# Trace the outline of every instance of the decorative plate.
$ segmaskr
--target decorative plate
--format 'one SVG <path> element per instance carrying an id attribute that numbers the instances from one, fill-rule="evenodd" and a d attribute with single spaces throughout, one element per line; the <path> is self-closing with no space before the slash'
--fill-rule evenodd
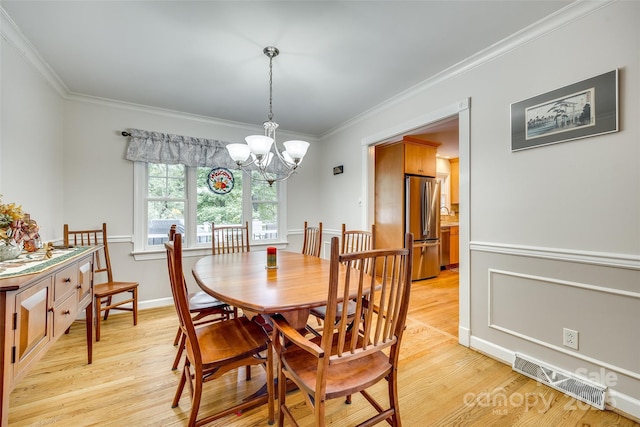
<path id="1" fill-rule="evenodd" d="M 216 194 L 227 194 L 233 189 L 234 185 L 234 178 L 233 174 L 229 169 L 223 168 L 214 168 L 208 173 L 207 184 L 211 191 Z"/>

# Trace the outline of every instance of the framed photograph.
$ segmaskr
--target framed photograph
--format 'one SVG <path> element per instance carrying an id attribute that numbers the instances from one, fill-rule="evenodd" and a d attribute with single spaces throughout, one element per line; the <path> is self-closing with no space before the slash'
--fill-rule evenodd
<path id="1" fill-rule="evenodd" d="M 614 70 L 604 74 L 515 103 L 511 104 L 511 150 L 515 151 L 618 131 L 618 70 Z"/>

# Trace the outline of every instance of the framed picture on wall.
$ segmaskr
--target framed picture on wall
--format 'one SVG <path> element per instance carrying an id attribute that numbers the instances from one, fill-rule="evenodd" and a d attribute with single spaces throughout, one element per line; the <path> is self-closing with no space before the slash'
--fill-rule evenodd
<path id="1" fill-rule="evenodd" d="M 511 150 L 515 151 L 618 131 L 618 69 L 601 75 L 579 82 L 518 102 L 511 104 Z"/>

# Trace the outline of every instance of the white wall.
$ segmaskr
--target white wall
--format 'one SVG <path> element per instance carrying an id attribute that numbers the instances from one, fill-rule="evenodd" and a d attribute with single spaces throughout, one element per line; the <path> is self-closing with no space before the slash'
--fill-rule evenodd
<path id="1" fill-rule="evenodd" d="M 64 189 L 63 182 L 64 164 L 62 154 L 63 141 L 62 128 L 63 102 L 57 93 L 30 64 L 23 60 L 17 50 L 2 37 L 0 46 L 2 63 L 0 86 L 1 97 L 0 124 L 0 192 L 4 203 L 17 203 L 39 223 L 43 240 L 47 241 L 62 234 L 63 209 L 62 202 Z"/>
<path id="2" fill-rule="evenodd" d="M 348 206 L 363 187 L 361 163 L 357 156 L 362 141 L 469 97 L 471 108 L 469 168 L 460 173 L 469 177 L 470 200 L 461 202 L 461 211 L 469 213 L 470 220 L 461 224 L 461 233 L 469 232 L 471 242 L 466 249 L 470 258 L 470 284 L 460 283 L 470 293 L 470 345 L 510 363 L 516 350 L 573 373 L 583 368 L 597 376 L 601 367 L 615 375 L 615 384 L 608 384 L 618 409 L 640 417 L 640 334 L 636 329 L 640 307 L 640 127 L 637 118 L 640 114 L 640 2 L 614 2 L 594 11 L 596 3 L 577 5 L 591 9 L 558 27 L 538 34 L 523 45 L 513 45 L 489 61 L 472 65 L 446 78 L 427 82 L 421 90 L 416 88 L 323 139 L 324 170 L 343 162 L 353 178 L 336 192 L 332 180 L 323 181 L 323 205 L 328 206 Z M 616 69 L 620 69 L 620 132 L 512 153 L 510 149 L 510 104 Z M 325 209 L 326 227 L 337 227 L 342 220 L 358 222 L 357 211 L 343 208 L 338 213 Z M 579 330 L 580 344 L 578 352 L 562 346 L 562 328 Z"/>

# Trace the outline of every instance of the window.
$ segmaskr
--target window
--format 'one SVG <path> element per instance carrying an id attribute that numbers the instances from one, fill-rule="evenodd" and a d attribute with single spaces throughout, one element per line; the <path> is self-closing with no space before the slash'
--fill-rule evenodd
<path id="1" fill-rule="evenodd" d="M 246 175 L 237 170 L 233 170 L 234 188 L 227 194 L 217 194 L 210 190 L 207 182 L 211 167 L 188 167 L 176 165 L 136 162 L 134 168 L 134 179 L 136 183 L 134 252 L 157 251 L 163 249 L 163 243 L 167 240 L 169 227 L 177 223 L 179 231 L 183 233 L 185 248 L 210 248 L 212 223 L 220 225 L 243 224 L 248 221 L 251 245 L 273 244 L 284 240 L 284 235 L 278 231 L 284 229 L 284 183 L 275 183 L 271 186 L 264 182 Z M 259 176 L 255 171 L 255 178 Z"/>

